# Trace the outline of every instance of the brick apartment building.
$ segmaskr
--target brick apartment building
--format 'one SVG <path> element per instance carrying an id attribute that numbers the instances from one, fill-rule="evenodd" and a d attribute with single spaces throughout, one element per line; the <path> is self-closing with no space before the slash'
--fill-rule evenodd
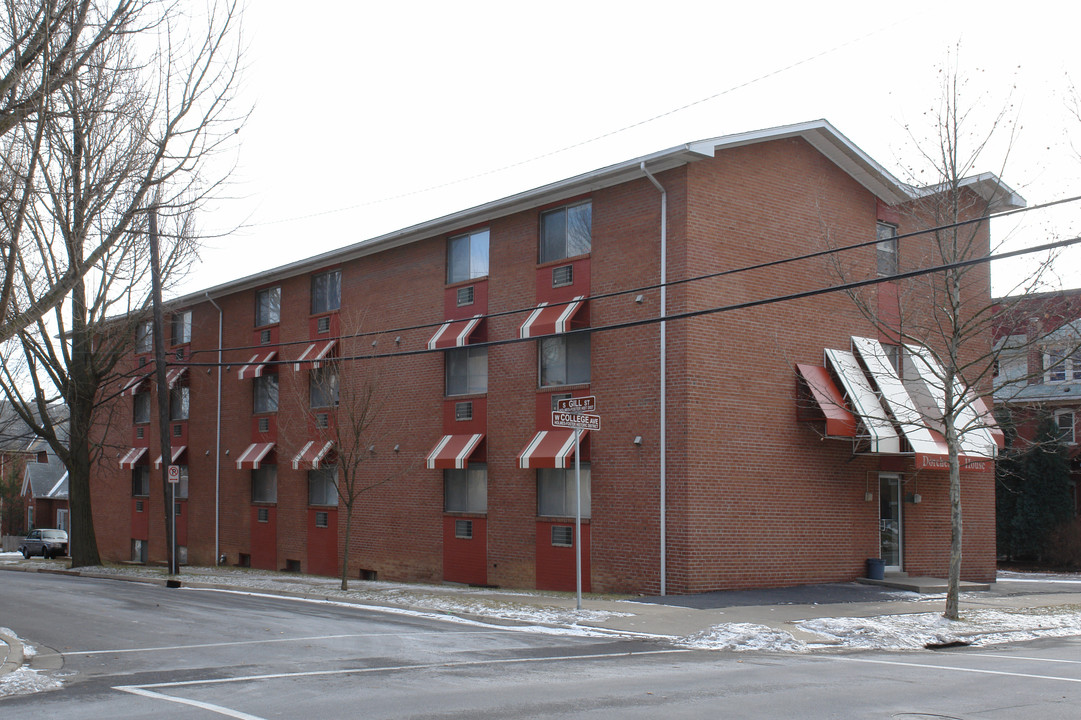
<path id="1" fill-rule="evenodd" d="M 945 574 L 948 555 L 948 484 L 935 438 L 908 437 L 885 405 L 885 425 L 871 427 L 849 405 L 881 401 L 886 391 L 860 395 L 865 384 L 891 385 L 890 369 L 871 360 L 884 339 L 841 292 L 685 318 L 681 315 L 819 288 L 835 282 L 828 261 L 818 258 L 725 275 L 726 271 L 904 232 L 912 192 L 823 120 L 692 143 L 564 180 L 171 301 L 168 347 L 173 462 L 183 468 L 176 513 L 178 542 L 188 563 L 212 565 L 220 554 L 228 563 L 335 575 L 345 552 L 345 511 L 332 482 L 344 451 L 325 430 L 346 425 L 367 387 L 380 397 L 360 468 L 371 487 L 358 497 L 350 530 L 348 575 L 356 577 L 568 589 L 574 588 L 574 446 L 568 430 L 552 427 L 551 411 L 560 397 L 595 395 L 602 429 L 587 433 L 581 446 L 584 582 L 585 590 L 669 593 L 849 580 L 863 575 L 867 557 L 914 574 Z M 123 420 L 103 432 L 116 457 L 93 478 L 93 505 L 100 548 L 105 559 L 159 561 L 165 557 L 159 443 L 149 334 L 142 333 L 128 373 L 117 385 Z M 963 576 L 986 581 L 995 573 L 993 474 L 987 462 L 973 462 L 963 474 L 966 531 Z M 863 276 L 919 266 L 923 239 L 866 247 L 848 259 Z M 970 192 L 990 198 L 1005 188 L 991 175 L 969 182 Z M 818 412 L 799 411 L 800 387 L 820 399 Z M 888 283 L 878 290 L 883 307 L 897 300 Z M 990 211 L 1024 203 L 1009 192 Z M 986 443 L 970 452 L 986 459 L 995 453 Z"/>

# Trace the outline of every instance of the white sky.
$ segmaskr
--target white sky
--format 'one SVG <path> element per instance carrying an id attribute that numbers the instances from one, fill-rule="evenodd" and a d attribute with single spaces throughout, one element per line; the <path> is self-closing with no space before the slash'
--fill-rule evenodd
<path id="1" fill-rule="evenodd" d="M 1080 193 L 1081 122 L 1068 113 L 1070 77 L 1081 86 L 1081 54 L 1075 50 L 1080 9 L 1070 3 L 931 2 L 887 3 L 848 2 L 740 3 L 675 0 L 646 4 L 582 0 L 524 4 L 505 2 L 391 2 L 251 0 L 243 18 L 249 53 L 240 102 L 255 106 L 252 118 L 240 132 L 230 198 L 200 218 L 204 234 L 244 225 L 229 236 L 207 240 L 201 263 L 178 291 L 195 291 L 576 174 L 697 139 L 821 118 L 825 118 L 903 181 L 920 161 L 911 141 L 930 130 L 949 53 L 954 51 L 967 84 L 962 102 L 974 106 L 968 121 L 973 131 L 985 132 L 1003 107 L 1018 130 L 1005 165 L 1007 129 L 986 150 L 973 172 L 995 171 L 1032 205 Z M 1080 202 L 1058 212 L 1027 212 L 1019 232 L 1002 220 L 994 225 L 997 240 L 1009 233 L 1030 244 L 1081 234 Z M 1056 260 L 1065 287 L 1081 286 L 1081 250 Z M 1006 292 L 1018 268 L 994 268 L 996 294 Z"/>

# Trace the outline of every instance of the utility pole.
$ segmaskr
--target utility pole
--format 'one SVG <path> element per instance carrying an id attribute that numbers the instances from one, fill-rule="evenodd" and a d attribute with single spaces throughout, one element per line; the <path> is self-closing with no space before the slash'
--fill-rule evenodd
<path id="1" fill-rule="evenodd" d="M 178 574 L 177 559 L 175 549 L 175 484 L 168 481 L 168 468 L 172 460 L 169 420 L 169 390 L 167 381 L 159 253 L 156 199 L 151 206 L 149 214 L 149 240 L 151 259 L 152 300 L 153 322 L 153 338 L 155 361 L 161 458 L 161 475 L 165 505 L 165 528 L 168 558 L 169 574 L 174 575 Z"/>

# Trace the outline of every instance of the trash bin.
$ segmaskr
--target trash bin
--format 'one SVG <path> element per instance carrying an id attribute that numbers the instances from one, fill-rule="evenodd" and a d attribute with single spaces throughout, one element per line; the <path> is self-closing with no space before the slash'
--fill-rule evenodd
<path id="1" fill-rule="evenodd" d="M 884 580 L 884 570 L 885 566 L 883 560 L 879 558 L 869 558 L 866 560 L 867 576 L 868 579 L 877 580 Z"/>

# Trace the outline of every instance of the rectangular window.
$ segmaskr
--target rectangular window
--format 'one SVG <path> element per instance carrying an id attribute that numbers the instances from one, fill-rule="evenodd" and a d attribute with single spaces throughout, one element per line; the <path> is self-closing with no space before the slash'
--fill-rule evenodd
<path id="1" fill-rule="evenodd" d="M 188 499 L 189 495 L 189 467 L 186 465 L 179 465 L 180 475 L 179 482 L 175 483 L 175 487 L 174 490 L 176 499 Z"/>
<path id="2" fill-rule="evenodd" d="M 1067 359 L 1065 353 L 1061 350 L 1049 350 L 1045 356 L 1045 366 L 1046 378 L 1048 382 L 1064 382 L 1067 377 Z"/>
<path id="3" fill-rule="evenodd" d="M 444 470 L 445 512 L 487 513 L 487 475 L 486 464 L 480 463 L 471 463 L 467 469 L 452 469 Z"/>
<path id="4" fill-rule="evenodd" d="M 471 305 L 475 302 L 475 285 L 468 285 L 470 286 L 458 287 L 456 294 L 456 306 L 461 307 Z"/>
<path id="5" fill-rule="evenodd" d="M 257 423 L 258 433 L 268 433 L 270 430 L 270 423 L 269 418 L 265 417 L 259 417 Z"/>
<path id="6" fill-rule="evenodd" d="M 137 326 L 136 335 L 136 344 L 135 353 L 148 353 L 153 351 L 153 326 L 152 321 L 143 321 Z"/>
<path id="7" fill-rule="evenodd" d="M 1059 438 L 1061 442 L 1071 445 L 1075 443 L 1075 417 L 1073 411 L 1059 411 L 1055 413 L 1055 418 L 1059 431 Z"/>
<path id="8" fill-rule="evenodd" d="M 588 332 L 571 335 L 563 335 L 545 338 L 539 341 L 539 366 L 540 386 L 543 387 L 590 383 L 590 336 Z"/>
<path id="9" fill-rule="evenodd" d="M 553 268 L 552 273 L 552 288 L 567 286 L 573 284 L 573 265 L 566 265 Z"/>
<path id="10" fill-rule="evenodd" d="M 551 531 L 551 545 L 559 547 L 574 547 L 574 528 L 571 526 L 552 526 Z"/>
<path id="11" fill-rule="evenodd" d="M 253 384 L 253 410 L 256 414 L 277 412 L 278 406 L 279 388 L 278 377 L 277 373 L 269 373 L 255 378 Z"/>
<path id="12" fill-rule="evenodd" d="M 447 283 L 451 284 L 487 276 L 489 271 L 489 240 L 490 234 L 488 228 L 450 238 L 448 242 Z"/>
<path id="13" fill-rule="evenodd" d="M 257 508 L 257 521 L 260 523 L 269 523 L 269 509 L 264 507 Z"/>
<path id="14" fill-rule="evenodd" d="M 141 392 L 134 395 L 134 403 L 133 420 L 135 424 L 140 424 L 149 423 L 151 418 L 151 397 L 149 392 Z"/>
<path id="15" fill-rule="evenodd" d="M 318 528 L 327 528 L 329 525 L 329 512 L 325 511 L 317 511 L 315 514 L 315 526 Z"/>
<path id="16" fill-rule="evenodd" d="M 277 324 L 280 322 L 280 303 L 281 291 L 280 287 L 274 287 L 261 290 L 256 293 L 255 324 L 256 327 Z"/>
<path id="17" fill-rule="evenodd" d="M 467 347 L 451 349 L 445 352 L 446 364 L 446 396 L 487 393 L 488 361 L 487 347 Z"/>
<path id="18" fill-rule="evenodd" d="M 459 402 L 455 403 L 455 421 L 468 421 L 473 419 L 473 404 L 470 400 L 465 402 Z"/>
<path id="19" fill-rule="evenodd" d="M 276 471 L 276 465 L 264 465 L 256 470 L 252 470 L 251 501 L 254 503 L 276 503 L 277 472 Z"/>
<path id="20" fill-rule="evenodd" d="M 149 483 L 150 479 L 149 472 L 149 466 L 138 466 L 132 469 L 132 497 L 149 497 Z"/>
<path id="21" fill-rule="evenodd" d="M 337 474 L 337 468 L 332 466 L 315 470 L 308 471 L 309 496 L 309 505 L 318 506 L 336 506 L 338 502 L 338 493 L 336 484 Z"/>
<path id="22" fill-rule="evenodd" d="M 472 539 L 473 535 L 473 520 L 462 520 L 460 519 L 455 521 L 455 537 L 459 539 Z"/>
<path id="23" fill-rule="evenodd" d="M 341 270 L 333 270 L 311 276 L 311 314 L 318 314 L 338 310 L 340 306 Z"/>
<path id="24" fill-rule="evenodd" d="M 537 477 L 538 511 L 539 516 L 572 517 L 577 513 L 575 469 L 539 469 Z M 581 466 L 581 480 L 582 518 L 590 518 L 591 504 L 591 486 L 589 465 L 584 463 Z"/>
<path id="25" fill-rule="evenodd" d="M 332 367 L 322 367 L 311 371 L 309 375 L 310 393 L 310 408 L 336 407 L 339 402 L 339 381 L 337 369 Z"/>
<path id="26" fill-rule="evenodd" d="M 171 321 L 171 342 L 174 346 L 187 344 L 191 343 L 192 316 L 192 311 L 182 311 L 173 313 Z"/>
<path id="27" fill-rule="evenodd" d="M 895 275 L 898 271 L 898 251 L 897 230 L 896 226 L 887 223 L 879 222 L 877 226 L 877 237 L 879 241 L 876 246 L 877 270 L 879 276 L 888 276 Z"/>
<path id="28" fill-rule="evenodd" d="M 189 416 L 190 400 L 190 394 L 188 386 L 176 386 L 170 392 L 170 421 L 187 420 Z"/>
<path id="29" fill-rule="evenodd" d="M 586 254 L 591 250 L 592 219 L 591 202 L 581 203 L 542 213 L 541 221 L 540 262 L 545 263 Z"/>

